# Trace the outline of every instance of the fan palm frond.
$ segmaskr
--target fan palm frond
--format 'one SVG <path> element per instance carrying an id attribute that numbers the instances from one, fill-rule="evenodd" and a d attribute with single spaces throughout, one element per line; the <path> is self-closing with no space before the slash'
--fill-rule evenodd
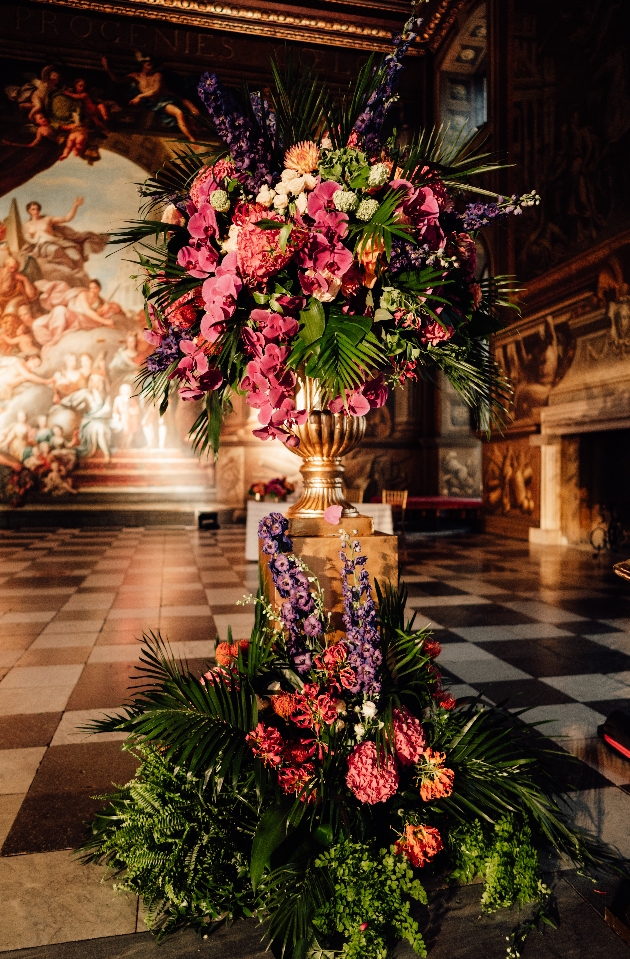
<path id="1" fill-rule="evenodd" d="M 227 774 L 234 783 L 238 777 L 244 761 L 251 759 L 251 751 L 244 740 L 246 735 L 257 723 L 256 697 L 248 683 L 238 684 L 234 679 L 216 676 L 204 682 L 181 668 L 173 656 L 167 643 L 159 634 L 150 633 L 143 636 L 143 646 L 131 703 L 125 707 L 123 715 L 109 716 L 88 726 L 92 732 L 124 731 L 137 743 L 156 743 L 165 747 L 167 755 L 182 763 L 186 762 L 191 775 L 203 770 L 219 790 Z"/>

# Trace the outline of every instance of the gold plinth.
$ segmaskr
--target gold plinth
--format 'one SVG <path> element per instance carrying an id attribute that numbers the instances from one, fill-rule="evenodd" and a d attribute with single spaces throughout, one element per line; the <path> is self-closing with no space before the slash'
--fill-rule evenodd
<path id="1" fill-rule="evenodd" d="M 293 450 L 303 461 L 300 471 L 303 478 L 303 491 L 299 500 L 292 505 L 287 515 L 291 521 L 303 524 L 308 520 L 321 521 L 325 510 L 335 504 L 342 507 L 341 520 L 353 520 L 359 517 L 358 511 L 345 498 L 343 488 L 343 467 L 341 458 L 357 446 L 365 435 L 366 421 L 364 416 L 355 417 L 319 408 L 321 404 L 318 382 L 304 377 L 301 394 L 296 401 L 299 408 L 306 408 L 309 412 L 307 422 L 292 429 L 300 442 L 298 447 Z M 311 528 L 302 525 L 299 529 L 308 530 L 311 534 Z M 311 527 L 315 536 L 315 527 Z M 368 532 L 367 527 L 362 532 Z"/>
<path id="2" fill-rule="evenodd" d="M 342 617 L 343 601 L 340 568 L 341 569 L 339 532 L 327 524 L 328 528 L 326 535 L 292 535 L 294 552 L 302 559 L 317 578 L 324 592 L 326 610 L 331 612 L 331 633 L 327 638 L 328 643 L 342 639 L 344 631 Z M 371 535 L 360 535 L 361 551 L 367 558 L 367 566 L 372 582 L 376 579 L 383 585 L 387 580 L 396 588 L 398 584 L 398 542 L 396 536 L 376 532 Z M 270 557 L 260 552 L 260 565 L 267 594 L 273 606 L 278 609 L 283 601 L 275 589 L 268 565 Z M 352 526 L 347 522 L 343 528 L 349 532 Z"/>

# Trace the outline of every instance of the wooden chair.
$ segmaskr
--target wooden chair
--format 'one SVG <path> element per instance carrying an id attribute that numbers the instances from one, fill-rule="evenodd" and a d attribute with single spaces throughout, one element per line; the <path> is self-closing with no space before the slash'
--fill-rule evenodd
<path id="1" fill-rule="evenodd" d="M 400 531 L 402 535 L 404 547 L 404 553 L 406 556 L 406 542 L 405 519 L 408 496 L 408 490 L 390 490 L 382 489 L 382 503 L 392 506 L 392 510 L 400 509 L 401 513 Z"/>
<path id="2" fill-rule="evenodd" d="M 354 488 L 345 488 L 345 496 L 347 500 L 351 503 L 363 503 L 364 489 L 365 488 L 358 487 Z"/>

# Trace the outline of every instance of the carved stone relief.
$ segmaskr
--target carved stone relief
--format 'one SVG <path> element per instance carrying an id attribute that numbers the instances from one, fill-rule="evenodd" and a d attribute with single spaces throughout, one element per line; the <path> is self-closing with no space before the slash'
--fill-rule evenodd
<path id="1" fill-rule="evenodd" d="M 535 525 L 540 506 L 539 497 L 539 450 L 530 446 L 527 437 L 519 440 L 494 442 L 484 445 L 483 483 L 485 508 L 488 513 L 501 516 L 515 514 Z"/>

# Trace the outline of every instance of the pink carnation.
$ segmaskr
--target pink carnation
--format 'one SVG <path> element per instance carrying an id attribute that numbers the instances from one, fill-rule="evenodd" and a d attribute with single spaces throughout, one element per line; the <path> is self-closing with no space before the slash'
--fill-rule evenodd
<path id="1" fill-rule="evenodd" d="M 284 224 L 284 219 L 257 204 L 243 204 L 237 207 L 233 222 L 240 226 L 237 239 L 237 248 L 238 270 L 249 287 L 265 287 L 269 278 L 280 271 L 291 260 L 296 248 L 304 241 L 303 231 L 294 228 L 286 245 L 285 251 L 281 250 L 279 240 L 280 230 Z M 278 220 L 278 230 L 260 228 L 255 224 L 262 219 L 270 220 Z"/>
<path id="2" fill-rule="evenodd" d="M 416 763 L 423 754 L 426 743 L 423 728 L 419 720 L 414 716 L 404 706 L 393 710 L 393 719 L 395 738 L 395 748 L 397 757 L 402 764 L 406 766 Z"/>
<path id="3" fill-rule="evenodd" d="M 379 763 L 377 759 L 376 745 L 369 741 L 358 744 L 348 758 L 348 771 L 346 777 L 346 783 L 358 800 L 363 803 L 373 804 L 386 801 L 396 793 L 399 782 L 398 772 L 393 757 L 381 755 Z"/>

